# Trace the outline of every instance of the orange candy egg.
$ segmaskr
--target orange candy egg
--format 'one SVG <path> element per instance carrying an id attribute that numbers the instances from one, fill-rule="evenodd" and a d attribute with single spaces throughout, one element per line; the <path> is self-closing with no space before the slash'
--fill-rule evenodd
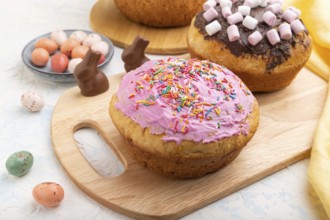
<path id="1" fill-rule="evenodd" d="M 35 48 L 43 48 L 47 50 L 49 54 L 53 54 L 57 49 L 58 51 L 58 45 L 55 40 L 54 40 L 47 38 L 42 38 L 38 40 L 35 44 Z"/>
<path id="2" fill-rule="evenodd" d="M 34 65 L 42 67 L 46 65 L 49 59 L 49 54 L 47 50 L 43 48 L 35 48 L 32 53 L 31 56 L 31 60 Z"/>
<path id="3" fill-rule="evenodd" d="M 59 205 L 62 201 L 64 197 L 64 191 L 62 187 L 58 184 L 53 182 L 46 182 L 38 184 L 34 187 L 32 193 L 34 198 L 36 202 L 46 207 L 55 207 Z"/>
<path id="4" fill-rule="evenodd" d="M 65 54 L 66 56 L 70 58 L 71 56 L 72 51 L 74 47 L 80 46 L 80 45 L 79 41 L 70 39 L 67 40 L 62 43 L 62 44 L 60 49 L 61 53 Z"/>
<path id="5" fill-rule="evenodd" d="M 82 46 L 78 46 L 74 48 L 73 48 L 71 56 L 73 58 L 82 58 L 82 59 L 84 58 L 86 54 L 89 49 L 89 47 L 81 45 Z"/>
<path id="6" fill-rule="evenodd" d="M 64 54 L 60 53 L 57 53 L 51 57 L 51 67 L 53 71 L 57 73 L 61 73 L 65 72 L 68 66 L 69 61 L 68 57 Z"/>

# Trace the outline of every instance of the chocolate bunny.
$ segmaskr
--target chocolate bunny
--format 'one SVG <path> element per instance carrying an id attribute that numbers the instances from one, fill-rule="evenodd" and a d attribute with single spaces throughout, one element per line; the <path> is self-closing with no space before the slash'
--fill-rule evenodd
<path id="1" fill-rule="evenodd" d="M 149 43 L 149 41 L 142 38 L 138 35 L 132 44 L 126 48 L 124 50 L 121 56 L 123 61 L 124 61 L 125 65 L 124 66 L 127 73 L 131 70 L 135 69 L 140 66 L 145 62 L 150 60 L 149 58 L 145 56 L 145 50 L 147 47 Z"/>
<path id="2" fill-rule="evenodd" d="M 98 63 L 101 57 L 101 53 L 93 51 L 90 49 L 87 53 L 84 59 L 75 67 L 74 74 L 75 78 L 83 96 L 95 96 L 104 92 L 108 90 L 109 86 L 109 83 L 107 78 L 104 73 L 97 68 Z"/>

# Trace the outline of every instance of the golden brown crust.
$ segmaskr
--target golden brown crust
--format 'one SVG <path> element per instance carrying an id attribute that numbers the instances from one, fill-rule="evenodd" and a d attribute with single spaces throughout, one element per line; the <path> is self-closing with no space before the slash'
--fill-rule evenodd
<path id="1" fill-rule="evenodd" d="M 126 17 L 134 22 L 143 24 L 148 26 L 155 27 L 172 27 L 188 25 L 195 14 L 202 9 L 202 6 L 205 0 L 114 0 L 116 6 L 121 13 Z"/>
<path id="2" fill-rule="evenodd" d="M 126 116 L 114 106 L 117 101 L 117 96 L 113 95 L 110 105 L 110 114 L 113 121 L 120 133 L 131 147 L 136 159 L 150 169 L 167 176 L 178 178 L 194 178 L 199 177 L 211 172 L 215 171 L 235 159 L 241 150 L 249 141 L 253 136 L 258 126 L 259 120 L 259 111 L 257 102 L 255 99 L 254 107 L 252 112 L 247 119 L 250 125 L 250 129 L 247 135 L 239 135 L 221 139 L 220 141 L 205 144 L 200 142 L 198 143 L 191 141 L 184 140 L 178 145 L 174 142 L 165 142 L 161 139 L 163 135 L 157 135 L 151 134 L 148 128 L 145 129 Z"/>
<path id="3" fill-rule="evenodd" d="M 270 71 L 269 73 L 266 73 L 267 56 L 247 54 L 240 56 L 236 56 L 230 52 L 230 51 L 224 43 L 214 40 L 205 40 L 204 37 L 194 25 L 195 18 L 193 18 L 187 37 L 188 50 L 192 58 L 196 58 L 209 60 L 212 62 L 225 66 L 237 75 L 238 75 L 251 91 L 256 92 L 266 92 L 279 90 L 289 85 L 307 61 L 311 53 L 312 45 L 312 41 L 309 35 L 308 35 L 303 32 L 298 35 L 302 43 L 298 43 L 295 47 L 291 47 L 292 54 L 290 58 Z M 306 48 L 305 45 L 309 45 Z"/>

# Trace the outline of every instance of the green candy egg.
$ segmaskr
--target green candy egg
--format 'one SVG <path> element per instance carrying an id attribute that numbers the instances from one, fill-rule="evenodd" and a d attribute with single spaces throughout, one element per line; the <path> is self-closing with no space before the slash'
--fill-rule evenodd
<path id="1" fill-rule="evenodd" d="M 9 156 L 9 157 L 6 161 L 6 167 L 9 173 L 15 176 L 19 177 L 23 176 L 28 173 L 33 164 L 33 156 L 30 152 L 26 151 L 18 151 L 20 152 L 16 152 Z"/>

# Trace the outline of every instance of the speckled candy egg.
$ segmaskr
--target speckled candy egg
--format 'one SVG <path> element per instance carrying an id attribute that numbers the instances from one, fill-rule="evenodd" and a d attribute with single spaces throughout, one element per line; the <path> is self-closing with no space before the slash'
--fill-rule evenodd
<path id="1" fill-rule="evenodd" d="M 50 35 L 50 37 L 51 39 L 56 41 L 58 45 L 62 45 L 63 42 L 67 40 L 67 36 L 65 32 L 62 30 L 55 30 L 57 31 L 53 31 Z"/>
<path id="2" fill-rule="evenodd" d="M 21 102 L 24 108 L 29 111 L 35 112 L 39 111 L 43 108 L 44 104 L 44 102 L 41 96 L 37 93 L 32 91 L 29 91 L 25 93 L 21 96 Z"/>
<path id="3" fill-rule="evenodd" d="M 87 34 L 83 31 L 77 30 L 79 31 L 75 31 L 69 36 L 69 40 L 70 39 L 79 41 L 79 43 L 82 43 L 85 38 L 87 37 Z"/>
<path id="4" fill-rule="evenodd" d="M 108 55 L 107 54 L 109 50 L 109 45 L 104 41 L 100 41 L 95 43 L 91 46 L 91 48 L 93 51 L 97 51 L 104 55 Z"/>
<path id="5" fill-rule="evenodd" d="M 44 182 L 39 184 L 34 187 L 32 193 L 34 198 L 36 202 L 46 207 L 55 207 L 59 205 L 63 199 L 64 197 L 64 191 L 62 187 L 58 184 L 53 182 Z"/>
<path id="6" fill-rule="evenodd" d="M 6 167 L 9 173 L 13 175 L 18 177 L 23 176 L 28 173 L 33 164 L 33 156 L 30 152 L 26 151 L 18 151 L 20 152 L 16 152 L 9 156 L 9 157 L 6 161 Z"/>
<path id="7" fill-rule="evenodd" d="M 94 34 L 90 34 L 84 39 L 83 44 L 84 46 L 91 47 L 93 44 L 102 40 L 101 36 L 97 34 L 93 33 Z"/>

